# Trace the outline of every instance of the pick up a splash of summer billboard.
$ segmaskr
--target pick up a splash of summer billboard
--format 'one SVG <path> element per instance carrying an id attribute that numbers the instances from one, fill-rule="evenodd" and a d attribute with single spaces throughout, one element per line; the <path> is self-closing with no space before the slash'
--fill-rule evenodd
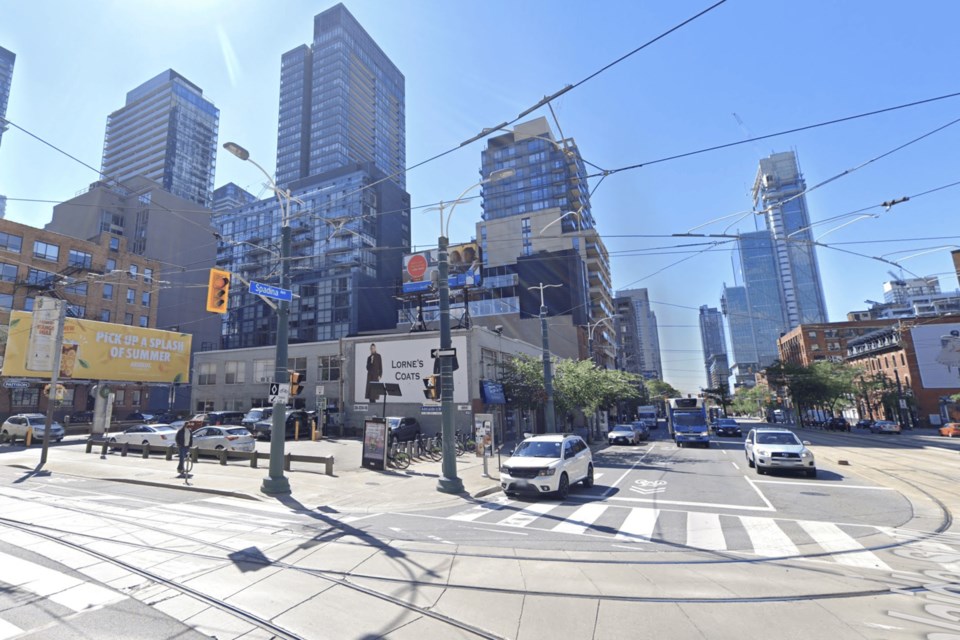
<path id="1" fill-rule="evenodd" d="M 185 383 L 189 381 L 189 367 L 192 336 L 188 334 L 73 318 L 67 317 L 65 321 L 59 376 L 63 378 L 140 382 Z M 32 313 L 12 310 L 2 372 L 2 376 L 50 378 L 50 367 L 37 366 L 37 358 L 29 358 L 32 320 Z"/>

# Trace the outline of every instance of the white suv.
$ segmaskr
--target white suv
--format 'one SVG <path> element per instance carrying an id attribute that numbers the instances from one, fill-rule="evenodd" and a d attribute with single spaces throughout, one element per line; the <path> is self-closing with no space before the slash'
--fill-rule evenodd
<path id="1" fill-rule="evenodd" d="M 530 493 L 537 494 L 556 493 L 560 499 L 565 499 L 572 484 L 579 482 L 588 488 L 594 485 L 594 470 L 591 450 L 579 436 L 566 434 L 532 436 L 526 439 L 517 446 L 510 458 L 500 467 L 500 483 L 505 494 L 509 496 L 519 493 Z"/>
<path id="2" fill-rule="evenodd" d="M 814 455 L 807 447 L 810 443 L 805 441 L 801 442 L 792 431 L 780 428 L 759 428 L 750 430 L 744 444 L 746 457 L 749 467 L 755 467 L 758 474 L 763 474 L 772 469 L 784 469 L 801 470 L 809 477 L 815 477 L 817 473 Z"/>
<path id="3" fill-rule="evenodd" d="M 46 415 L 38 413 L 30 414 L 19 414 L 9 417 L 0 427 L 0 433 L 6 436 L 12 436 L 22 439 L 26 437 L 27 428 L 32 429 L 32 442 L 42 442 L 45 430 Z M 51 425 L 50 441 L 59 442 L 64 438 L 65 432 L 63 427 L 54 420 Z"/>

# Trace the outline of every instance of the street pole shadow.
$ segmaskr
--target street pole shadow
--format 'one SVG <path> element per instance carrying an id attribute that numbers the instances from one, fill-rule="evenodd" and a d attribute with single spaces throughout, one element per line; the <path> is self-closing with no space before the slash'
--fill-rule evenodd
<path id="1" fill-rule="evenodd" d="M 52 475 L 50 471 L 43 469 L 43 463 L 38 463 L 38 465 L 32 470 L 24 474 L 19 478 L 13 481 L 13 484 L 19 484 L 34 478 L 49 477 Z"/>

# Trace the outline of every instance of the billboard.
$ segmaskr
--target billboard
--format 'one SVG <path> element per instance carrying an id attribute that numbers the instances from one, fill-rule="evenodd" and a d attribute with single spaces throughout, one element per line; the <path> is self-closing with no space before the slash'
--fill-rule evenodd
<path id="1" fill-rule="evenodd" d="M 67 317 L 65 321 L 59 375 L 63 380 L 69 378 L 136 382 L 185 383 L 189 381 L 190 356 L 192 335 Z M 0 375 L 4 376 L 50 378 L 50 364 L 31 356 L 31 342 L 36 342 L 37 331 L 32 331 L 33 314 L 21 311 L 11 311 L 6 350 Z"/>
<path id="2" fill-rule="evenodd" d="M 431 350 L 440 347 L 437 338 L 425 338 L 355 343 L 355 402 L 369 401 L 371 408 L 385 401 L 380 395 L 374 403 L 366 392 L 369 382 L 395 383 L 400 386 L 401 396 L 386 396 L 386 404 L 405 403 L 422 404 L 428 402 L 424 394 L 426 377 L 439 373 L 439 360 L 435 361 L 430 357 Z M 457 336 L 452 338 L 452 346 L 456 349 L 459 366 L 453 373 L 454 385 L 454 403 L 469 403 L 467 341 L 465 336 Z"/>
<path id="3" fill-rule="evenodd" d="M 960 389 L 960 323 L 946 323 L 913 326 L 910 330 L 923 386 L 928 389 Z"/>
<path id="4" fill-rule="evenodd" d="M 470 286 L 479 286 L 481 282 L 482 259 L 479 245 L 474 242 L 448 246 L 448 283 L 450 287 L 459 288 Z M 438 251 L 434 249 L 417 253 L 404 255 L 403 262 L 402 289 L 404 293 L 426 292 L 432 289 L 438 277 Z"/>

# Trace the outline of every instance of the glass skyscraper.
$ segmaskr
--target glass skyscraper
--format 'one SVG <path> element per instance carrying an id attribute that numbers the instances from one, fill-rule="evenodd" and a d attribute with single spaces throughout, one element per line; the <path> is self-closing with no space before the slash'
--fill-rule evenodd
<path id="1" fill-rule="evenodd" d="M 761 159 L 753 190 L 754 206 L 765 213 L 766 226 L 772 237 L 776 254 L 786 319 L 789 329 L 801 324 L 827 322 L 826 304 L 821 280 L 804 192 L 806 188 L 795 153 L 791 151 L 773 154 L 766 158 Z"/>
<path id="2" fill-rule="evenodd" d="M 636 372 L 648 379 L 663 379 L 661 355 L 659 341 L 657 319 L 655 314 L 650 305 L 648 290 L 644 288 L 623 290 L 617 292 L 617 299 L 627 298 L 633 309 L 634 324 L 632 328 L 636 331 L 633 341 L 636 354 L 638 368 Z"/>
<path id="3" fill-rule="evenodd" d="M 282 55 L 276 181 L 282 185 L 354 164 L 370 163 L 405 189 L 405 77 L 344 6 L 340 3 L 315 16 L 313 44 L 298 47 Z"/>
<path id="4" fill-rule="evenodd" d="M 723 326 L 723 320 L 721 312 L 714 308 L 704 305 L 699 308 L 699 322 L 707 385 L 711 388 L 719 387 L 727 384 L 727 378 L 729 374 L 726 345 Z"/>
<path id="5" fill-rule="evenodd" d="M 754 386 L 755 382 L 754 375 L 759 367 L 759 360 L 754 331 L 754 325 L 748 302 L 747 288 L 743 286 L 737 286 L 729 287 L 724 285 L 721 298 L 721 309 L 726 319 L 731 351 L 731 360 L 730 364 L 731 372 L 735 377 L 734 383 L 735 387 L 744 386 Z"/>
<path id="6" fill-rule="evenodd" d="M 771 234 L 766 230 L 740 234 L 738 245 L 742 274 L 757 353 L 757 359 L 760 367 L 767 367 L 778 359 L 777 342 L 781 334 L 787 330 L 787 325 L 782 295 L 780 275 L 777 264 L 777 259 Z"/>
<path id="7" fill-rule="evenodd" d="M 5 119 L 12 80 L 12 75 L 16 57 L 15 54 L 0 46 L 0 120 Z M 2 135 L 6 128 L 5 122 L 0 121 L 0 141 L 2 141 Z"/>
<path id="8" fill-rule="evenodd" d="M 107 123 L 101 172 L 104 180 L 122 182 L 132 177 L 142 175 L 160 184 L 163 189 L 182 198 L 206 206 L 210 205 L 212 198 L 219 119 L 219 110 L 204 97 L 201 89 L 173 70 L 167 70 L 128 93 L 125 106 L 109 115 Z"/>

